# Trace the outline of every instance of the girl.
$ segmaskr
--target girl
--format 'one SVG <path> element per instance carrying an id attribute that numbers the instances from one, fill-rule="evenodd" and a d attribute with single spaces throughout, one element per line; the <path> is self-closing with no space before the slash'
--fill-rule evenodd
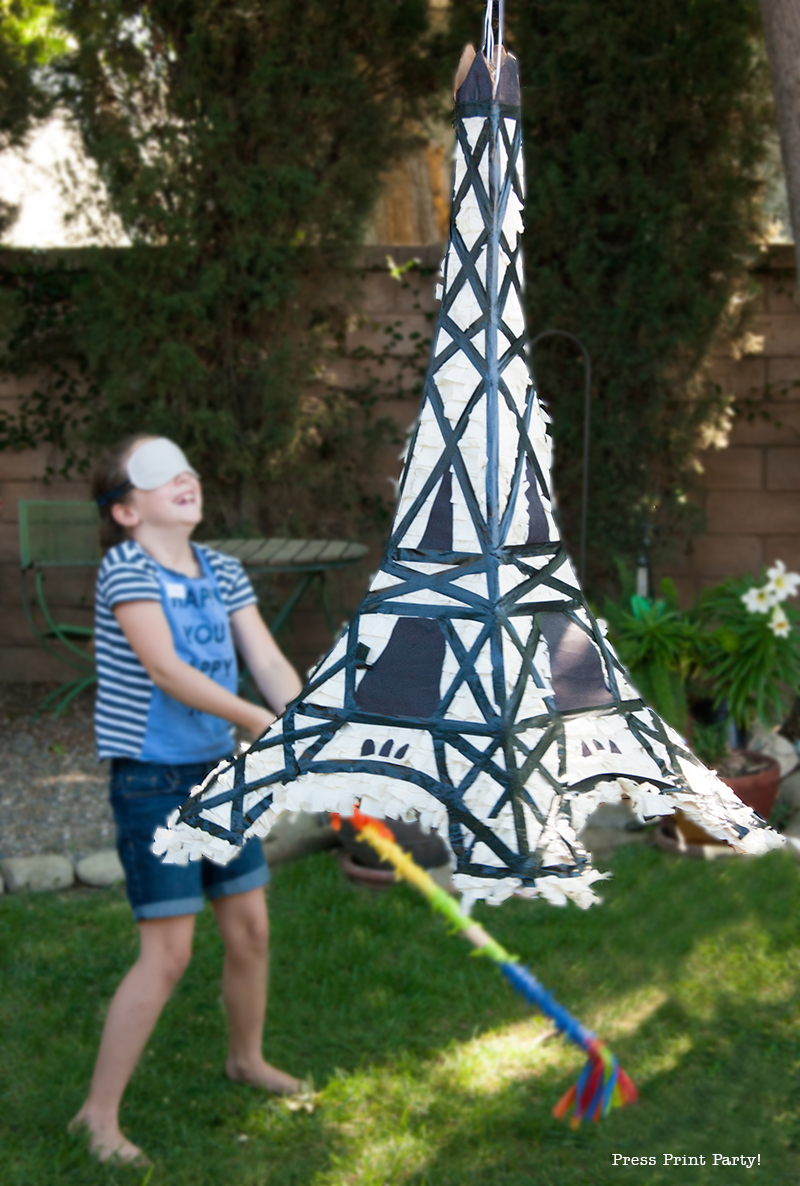
<path id="1" fill-rule="evenodd" d="M 140 935 L 140 953 L 110 1003 L 88 1098 L 70 1126 L 87 1128 L 91 1147 L 101 1160 L 144 1161 L 141 1151 L 122 1134 L 117 1116 L 123 1093 L 160 1013 L 190 960 L 195 915 L 209 898 L 224 942 L 222 991 L 229 1027 L 227 1077 L 283 1094 L 298 1090 L 298 1080 L 264 1062 L 261 1046 L 266 1003 L 268 923 L 264 889 L 268 874 L 259 840 L 250 840 L 233 862 L 222 868 L 204 860 L 184 867 L 163 864 L 151 851 L 153 834 L 215 763 L 234 751 L 232 724 L 257 738 L 274 719 L 272 713 L 237 696 L 236 648 L 266 700 L 278 714 L 301 691 L 301 680 L 275 644 L 257 609 L 256 598 L 239 561 L 189 541 L 202 516 L 202 485 L 180 448 L 168 439 L 139 435 L 123 442 L 100 462 L 92 489 L 101 512 L 101 539 L 108 550 L 98 573 L 95 635 L 98 681 L 95 721 L 99 758 L 111 758 L 111 797 L 128 894 Z"/>

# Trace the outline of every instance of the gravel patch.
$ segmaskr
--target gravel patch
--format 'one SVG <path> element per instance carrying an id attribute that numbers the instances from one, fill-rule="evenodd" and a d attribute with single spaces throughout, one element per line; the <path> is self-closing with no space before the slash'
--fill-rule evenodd
<path id="1" fill-rule="evenodd" d="M 108 762 L 97 762 L 92 722 L 93 694 L 85 694 L 58 719 L 46 714 L 31 722 L 31 716 L 51 687 L 43 684 L 0 684 L 0 859 L 47 853 L 63 854 L 76 861 L 86 854 L 115 846 L 114 821 L 108 799 Z"/>

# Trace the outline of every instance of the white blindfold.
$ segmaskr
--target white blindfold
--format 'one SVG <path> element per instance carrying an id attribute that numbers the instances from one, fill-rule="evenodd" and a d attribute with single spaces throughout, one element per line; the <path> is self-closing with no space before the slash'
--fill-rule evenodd
<path id="1" fill-rule="evenodd" d="M 160 437 L 139 446 L 130 457 L 126 465 L 129 481 L 133 487 L 143 490 L 152 490 L 164 485 L 182 473 L 188 473 L 198 476 L 179 446 L 167 438 Z"/>

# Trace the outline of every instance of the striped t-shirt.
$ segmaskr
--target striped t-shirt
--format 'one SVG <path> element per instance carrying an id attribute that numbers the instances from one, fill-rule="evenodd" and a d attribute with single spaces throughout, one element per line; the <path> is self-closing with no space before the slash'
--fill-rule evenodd
<path id="1" fill-rule="evenodd" d="M 113 607 L 123 602 L 148 600 L 161 602 L 161 592 L 156 563 L 136 541 L 125 541 L 109 550 L 102 561 L 97 578 L 95 612 L 95 651 L 98 679 L 98 686 L 95 710 L 95 727 L 98 755 L 101 759 L 119 757 L 140 758 L 147 728 L 148 713 L 154 688 L 153 682 L 128 642 L 113 612 Z M 194 548 L 204 556 L 215 577 L 223 603 L 229 615 L 258 601 L 239 560 L 193 543 Z"/>

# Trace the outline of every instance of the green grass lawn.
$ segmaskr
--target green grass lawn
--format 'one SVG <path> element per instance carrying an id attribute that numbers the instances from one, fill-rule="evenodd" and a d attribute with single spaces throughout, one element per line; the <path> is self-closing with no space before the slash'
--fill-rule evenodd
<path id="1" fill-rule="evenodd" d="M 516 996 L 492 966 L 468 957 L 466 946 L 405 886 L 378 897 L 348 888 L 328 853 L 277 871 L 271 891 L 272 971 L 267 1058 L 298 1075 L 312 1074 L 320 1091 L 319 1108 L 311 1117 L 224 1079 L 225 1032 L 218 987 L 221 947 L 208 910 L 199 921 L 193 964 L 168 1007 L 126 1097 L 122 1125 L 156 1162 L 149 1186 L 390 1186 L 584 1186 L 800 1182 L 799 868 L 786 855 L 705 865 L 637 848 L 620 851 L 602 893 L 606 904 L 586 912 L 518 901 L 476 912 L 499 940 L 523 958 L 562 1002 L 609 1041 L 641 1091 L 640 1103 L 576 1132 L 551 1117 L 551 1107 L 580 1070 L 581 1055 L 558 1041 L 542 1041 L 547 1025 Z M 49 1186 L 142 1183 L 142 1171 L 98 1166 L 64 1127 L 83 1099 L 107 1002 L 135 953 L 136 935 L 122 892 L 75 891 L 59 895 L 5 896 L 0 906 L 0 1186 Z M 713 1155 L 761 1155 L 753 1170 L 711 1165 Z M 656 1156 L 655 1167 L 613 1167 L 612 1154 Z M 705 1167 L 663 1167 L 663 1153 L 706 1157 Z"/>

